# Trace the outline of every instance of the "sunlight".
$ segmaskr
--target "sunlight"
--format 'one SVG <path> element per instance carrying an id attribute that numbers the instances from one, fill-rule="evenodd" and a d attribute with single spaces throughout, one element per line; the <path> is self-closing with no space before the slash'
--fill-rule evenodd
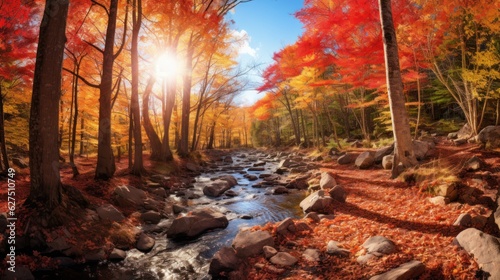
<path id="1" fill-rule="evenodd" d="M 158 78 L 170 78 L 174 77 L 178 74 L 182 73 L 182 63 L 177 59 L 175 55 L 169 52 L 161 54 L 156 62 L 156 74 Z"/>

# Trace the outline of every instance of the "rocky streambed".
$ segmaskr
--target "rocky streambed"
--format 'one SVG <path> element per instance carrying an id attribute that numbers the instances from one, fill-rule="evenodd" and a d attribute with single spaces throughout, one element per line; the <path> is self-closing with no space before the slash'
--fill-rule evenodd
<path id="1" fill-rule="evenodd" d="M 162 175 L 154 177 L 153 181 L 167 181 L 164 194 L 162 188 L 147 191 L 160 197 L 165 196 L 162 201 L 172 212 L 167 214 L 149 210 L 147 205 L 154 205 L 158 202 L 145 198 L 141 189 L 132 187 L 117 187 L 115 193 L 118 204 L 131 202 L 144 205 L 141 217 L 144 222 L 137 230 L 140 234 L 136 248 L 129 250 L 114 250 L 107 259 L 103 258 L 93 264 L 88 263 L 79 266 L 71 265 L 57 271 L 57 277 L 76 277 L 80 279 L 211 279 L 208 273 L 211 260 L 216 252 L 225 247 L 230 246 L 240 229 L 291 218 L 303 217 L 303 212 L 299 205 L 306 196 L 306 190 L 309 186 L 308 181 L 320 166 L 311 158 L 293 153 L 266 153 L 255 150 L 241 150 L 230 152 L 215 152 L 212 159 L 201 166 L 190 164 L 184 166 L 191 172 L 189 178 L 184 178 L 183 183 L 168 183 L 169 178 Z M 112 205 L 97 207 L 97 213 L 100 219 L 122 220 L 121 213 L 117 213 Z"/>

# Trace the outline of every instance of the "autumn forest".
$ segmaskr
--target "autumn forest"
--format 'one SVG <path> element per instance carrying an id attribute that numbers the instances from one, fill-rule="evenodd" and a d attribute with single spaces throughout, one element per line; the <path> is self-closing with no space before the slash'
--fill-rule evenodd
<path id="1" fill-rule="evenodd" d="M 11 279 L 232 279 L 500 279 L 500 211 L 498 195 L 500 180 L 500 1 L 489 0 L 467 1 L 437 0 L 305 0 L 294 16 L 302 25 L 302 33 L 295 42 L 275 51 L 270 64 L 242 63 L 238 50 L 248 38 L 234 35 L 234 21 L 228 16 L 240 7 L 267 0 L 191 0 L 161 1 L 135 0 L 0 0 L 0 233 L 0 273 Z M 239 98 L 251 91 L 258 91 L 258 101 L 242 105 Z"/>

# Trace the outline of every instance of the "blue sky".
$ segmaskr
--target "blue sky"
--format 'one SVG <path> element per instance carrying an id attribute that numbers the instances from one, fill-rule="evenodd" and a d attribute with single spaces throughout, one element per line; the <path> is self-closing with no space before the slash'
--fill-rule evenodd
<path id="1" fill-rule="evenodd" d="M 240 4 L 227 16 L 234 21 L 232 28 L 237 35 L 246 35 L 247 40 L 240 48 L 240 54 L 239 61 L 245 65 L 253 61 L 262 64 L 262 71 L 272 62 L 273 53 L 278 51 L 285 46 L 289 44 L 293 44 L 302 33 L 302 24 L 292 15 L 296 12 L 303 6 L 303 0 L 253 0 L 250 2 Z M 251 105 L 260 97 L 255 90 L 249 90 L 244 92 L 238 97 L 237 102 L 243 105 Z M 261 81 L 256 73 L 249 78 L 255 83 L 259 84 Z"/>

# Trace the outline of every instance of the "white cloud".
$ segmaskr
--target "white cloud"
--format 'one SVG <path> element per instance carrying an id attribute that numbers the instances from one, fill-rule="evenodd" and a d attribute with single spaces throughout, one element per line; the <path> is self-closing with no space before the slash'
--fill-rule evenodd
<path id="1" fill-rule="evenodd" d="M 237 47 L 238 51 L 238 54 L 243 55 L 241 54 L 246 54 L 251 56 L 252 57 L 256 57 L 259 50 L 259 48 L 253 48 L 250 46 L 251 38 L 245 30 L 237 31 L 239 30 L 232 30 L 232 34 L 235 39 L 235 43 Z"/>

